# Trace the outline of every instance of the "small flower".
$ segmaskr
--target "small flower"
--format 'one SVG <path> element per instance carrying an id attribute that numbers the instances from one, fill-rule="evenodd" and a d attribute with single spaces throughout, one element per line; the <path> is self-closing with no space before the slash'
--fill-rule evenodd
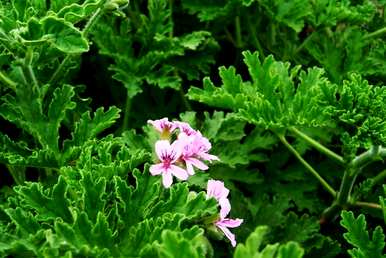
<path id="1" fill-rule="evenodd" d="M 181 133 L 183 133 L 189 136 L 194 135 L 198 132 L 192 128 L 188 123 L 184 122 L 176 121 L 175 123 L 179 129 Z"/>
<path id="2" fill-rule="evenodd" d="M 170 135 L 177 127 L 177 125 L 173 122 L 168 121 L 168 118 L 161 118 L 163 119 L 155 120 L 148 120 L 147 123 L 151 124 L 155 129 L 161 133 L 161 138 L 166 139 L 170 136 Z"/>
<path id="3" fill-rule="evenodd" d="M 211 161 L 212 160 L 220 160 L 216 156 L 208 154 L 207 152 L 211 147 L 209 141 L 205 137 L 204 138 L 199 131 L 192 135 L 188 135 L 184 133 L 180 133 L 178 136 L 178 139 L 183 147 L 182 151 L 182 155 L 181 159 L 185 162 L 187 170 L 190 175 L 194 175 L 194 171 L 193 166 L 201 170 L 207 170 L 208 166 L 201 161 L 200 159 Z"/>
<path id="4" fill-rule="evenodd" d="M 177 140 L 170 145 L 169 141 L 165 140 L 158 140 L 155 145 L 155 150 L 158 157 L 161 162 L 150 167 L 150 173 L 153 175 L 157 175 L 162 174 L 163 184 L 166 188 L 170 187 L 173 181 L 173 175 L 181 180 L 185 180 L 189 177 L 187 171 L 178 166 L 174 165 L 181 156 L 181 147 L 179 142 Z"/>
<path id="5" fill-rule="evenodd" d="M 235 235 L 227 228 L 234 228 L 239 226 L 243 223 L 243 219 L 236 219 L 222 218 L 216 222 L 215 223 L 215 224 L 224 234 L 230 241 L 232 246 L 234 247 L 236 246 L 236 242 Z"/>
<path id="6" fill-rule="evenodd" d="M 211 197 L 215 198 L 218 202 L 220 206 L 220 218 L 214 223 L 224 234 L 230 241 L 233 247 L 236 247 L 236 241 L 235 236 L 228 228 L 234 228 L 239 226 L 243 223 L 243 219 L 230 219 L 225 217 L 230 213 L 231 207 L 230 203 L 228 199 L 229 190 L 225 187 L 223 182 L 218 180 L 209 180 L 207 186 L 207 198 Z"/>

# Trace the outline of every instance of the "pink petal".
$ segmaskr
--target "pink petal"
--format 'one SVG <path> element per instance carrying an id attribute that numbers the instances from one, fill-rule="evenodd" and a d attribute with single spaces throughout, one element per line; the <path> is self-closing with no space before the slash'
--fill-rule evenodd
<path id="1" fill-rule="evenodd" d="M 149 170 L 152 175 L 158 175 L 164 172 L 165 171 L 164 167 L 162 163 L 157 164 L 153 165 L 149 168 Z"/>
<path id="2" fill-rule="evenodd" d="M 192 164 L 190 162 L 186 162 L 186 166 L 188 174 L 190 175 L 194 175 L 195 174 L 194 171 Z"/>
<path id="3" fill-rule="evenodd" d="M 173 165 L 172 164 L 170 169 L 172 174 L 178 178 L 178 179 L 182 180 L 186 180 L 188 178 L 188 174 L 187 171 L 177 166 Z"/>
<path id="4" fill-rule="evenodd" d="M 235 247 L 236 245 L 235 235 L 232 233 L 230 231 L 227 227 L 220 225 L 219 226 L 216 222 L 216 225 L 219 229 L 223 231 L 224 235 L 230 240 L 232 246 Z"/>
<path id="5" fill-rule="evenodd" d="M 228 199 L 226 198 L 222 198 L 219 200 L 220 208 L 220 218 L 223 219 L 228 215 L 231 209 L 231 205 Z"/>
<path id="6" fill-rule="evenodd" d="M 168 171 L 167 171 L 162 174 L 162 178 L 163 184 L 165 188 L 169 188 L 173 182 L 172 174 Z"/>
<path id="7" fill-rule="evenodd" d="M 234 219 L 224 218 L 226 219 L 222 219 L 217 222 L 216 221 L 216 225 L 220 225 L 226 227 L 233 228 L 238 227 L 243 223 L 243 219 Z"/>
<path id="8" fill-rule="evenodd" d="M 163 119 L 153 120 L 148 120 L 147 123 L 152 125 L 155 129 L 161 133 L 165 132 L 163 131 L 173 132 L 177 127 L 177 125 L 172 122 L 170 122 L 169 123 L 168 118 L 161 118 Z"/>
<path id="9" fill-rule="evenodd" d="M 170 154 L 172 157 L 171 163 L 173 163 L 177 161 L 181 156 L 182 152 L 182 148 L 183 148 L 182 144 L 179 140 L 175 140 L 172 144 L 171 147 Z"/>
<path id="10" fill-rule="evenodd" d="M 213 197 L 219 201 L 219 200 L 223 198 L 227 198 L 228 194 L 229 194 L 229 190 L 225 187 L 223 182 L 218 180 L 208 180 L 207 187 L 207 196 L 209 197 Z"/>
<path id="11" fill-rule="evenodd" d="M 155 150 L 158 157 L 161 161 L 163 161 L 165 156 L 169 154 L 170 153 L 172 148 L 171 147 L 169 141 L 165 140 L 158 140 L 155 144 Z"/>
<path id="12" fill-rule="evenodd" d="M 202 152 L 198 154 L 200 158 L 203 158 L 201 159 L 209 161 L 212 162 L 210 161 L 215 160 L 219 161 L 220 160 L 217 156 L 213 155 L 203 152 Z"/>
<path id="13" fill-rule="evenodd" d="M 201 170 L 207 170 L 208 168 L 208 166 L 199 160 L 195 158 L 190 158 L 189 160 L 193 165 Z"/>
<path id="14" fill-rule="evenodd" d="M 195 135 L 197 133 L 188 123 L 184 122 L 181 122 L 177 121 L 174 123 L 176 123 L 180 131 L 188 135 L 188 136 L 193 135 Z"/>

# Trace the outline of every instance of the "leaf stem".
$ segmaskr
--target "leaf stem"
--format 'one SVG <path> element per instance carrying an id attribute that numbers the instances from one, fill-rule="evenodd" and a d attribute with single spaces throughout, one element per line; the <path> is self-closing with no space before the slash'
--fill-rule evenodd
<path id="1" fill-rule="evenodd" d="M 263 60 L 265 59 L 265 55 L 263 50 L 262 45 L 261 45 L 256 33 L 256 29 L 253 26 L 250 20 L 250 18 L 251 17 L 247 16 L 247 20 L 248 26 L 252 36 L 252 39 L 256 47 L 259 52 L 259 57 L 260 55 Z"/>
<path id="2" fill-rule="evenodd" d="M 288 148 L 290 152 L 292 152 L 295 156 L 304 166 L 322 185 L 333 197 L 336 197 L 336 191 L 327 183 L 311 165 L 305 160 L 303 158 L 292 145 L 289 144 L 284 135 L 277 135 L 283 144 Z"/>
<path id="3" fill-rule="evenodd" d="M 378 146 L 372 146 L 369 150 L 361 154 L 356 157 L 350 162 L 350 166 L 353 167 L 360 168 L 364 167 L 373 162 L 377 160 L 381 160 L 385 158 L 386 158 L 386 148 L 385 148 Z"/>
<path id="4" fill-rule="evenodd" d="M 373 183 L 373 185 L 375 185 L 382 181 L 386 176 L 386 169 L 385 169 L 372 179 Z"/>
<path id="5" fill-rule="evenodd" d="M 17 83 L 13 81 L 9 78 L 1 71 L 0 72 L 0 81 L 2 82 L 10 88 L 11 90 L 16 91 L 16 89 Z"/>
<path id="6" fill-rule="evenodd" d="M 128 93 L 127 92 L 126 104 L 125 102 L 124 118 L 123 122 L 122 131 L 123 132 L 128 129 L 128 124 L 130 111 L 131 109 L 132 101 L 131 101 L 132 99 L 130 98 Z"/>
<path id="7" fill-rule="evenodd" d="M 340 187 L 337 198 L 337 201 L 338 205 L 343 206 L 347 204 L 350 198 L 350 195 L 357 176 L 359 174 L 356 168 L 354 167 L 349 167 L 345 170 L 344 174 Z"/>
<path id="8" fill-rule="evenodd" d="M 364 202 L 360 202 L 358 201 L 349 205 L 354 206 L 360 207 L 367 208 L 379 209 L 382 210 L 382 206 L 376 203 Z"/>
<path id="9" fill-rule="evenodd" d="M 386 33 L 386 27 L 384 27 L 382 28 L 377 30 L 364 36 L 364 39 L 368 39 L 376 37 L 385 33 Z"/>
<path id="10" fill-rule="evenodd" d="M 101 7 L 96 10 L 96 11 L 90 18 L 86 24 L 82 32 L 85 37 L 86 37 L 92 27 L 96 22 L 99 18 L 102 12 L 102 8 Z"/>
<path id="11" fill-rule="evenodd" d="M 25 168 L 23 167 L 19 167 L 22 169 L 17 169 L 17 166 L 6 165 L 7 168 L 10 173 L 16 184 L 21 185 L 25 182 L 26 179 L 25 174 Z"/>
<path id="12" fill-rule="evenodd" d="M 319 151 L 327 156 L 332 159 L 338 162 L 339 164 L 344 165 L 345 163 L 343 157 L 342 157 L 329 149 L 310 137 L 304 133 L 300 131 L 294 127 L 290 127 L 289 130 L 297 136 L 302 139 L 315 148 Z"/>
<path id="13" fill-rule="evenodd" d="M 243 44 L 242 39 L 241 29 L 240 22 L 240 17 L 237 15 L 235 18 L 235 26 L 236 42 L 236 47 L 238 48 L 242 48 Z"/>

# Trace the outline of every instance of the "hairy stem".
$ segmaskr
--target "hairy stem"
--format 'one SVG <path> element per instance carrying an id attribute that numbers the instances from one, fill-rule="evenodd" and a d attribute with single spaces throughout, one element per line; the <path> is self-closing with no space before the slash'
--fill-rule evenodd
<path id="1" fill-rule="evenodd" d="M 310 137 L 304 133 L 300 131 L 294 127 L 292 127 L 288 129 L 297 136 L 302 139 L 315 148 L 319 151 L 340 164 L 344 165 L 345 163 L 343 157 L 342 157 L 329 149 Z"/>
<path id="2" fill-rule="evenodd" d="M 284 136 L 285 135 L 278 135 L 279 138 L 284 145 L 288 148 L 291 153 L 295 155 L 295 156 L 302 164 L 322 185 L 333 197 L 336 197 L 336 191 L 327 183 L 311 165 L 305 160 L 303 158 L 292 145 L 290 145 Z"/>
<path id="3" fill-rule="evenodd" d="M 340 187 L 337 198 L 337 203 L 342 206 L 346 205 L 347 204 L 350 197 L 350 195 L 358 173 L 357 169 L 352 167 L 350 167 L 345 170 L 343 178 Z"/>
<path id="4" fill-rule="evenodd" d="M 350 164 L 351 167 L 361 168 L 364 167 L 373 162 L 379 160 L 386 158 L 386 148 L 385 148 L 378 146 L 372 146 L 369 150 L 359 155 L 352 160 Z"/>

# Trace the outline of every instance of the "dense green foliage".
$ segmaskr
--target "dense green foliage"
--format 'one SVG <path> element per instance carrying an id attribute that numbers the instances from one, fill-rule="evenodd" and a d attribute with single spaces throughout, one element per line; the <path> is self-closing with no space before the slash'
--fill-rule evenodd
<path id="1" fill-rule="evenodd" d="M 386 137 L 386 2 L 382 0 L 269 0 L 0 0 L 0 257 L 278 257 L 282 258 L 301 257 L 385 257 L 386 191 L 385 179 Z M 169 188 L 164 188 L 159 177 L 152 177 L 148 167 L 157 162 L 154 145 L 159 135 L 146 121 L 164 118 L 188 122 L 212 143 L 210 153 L 220 157 L 204 172 L 198 172 L 185 182 L 177 181 Z M 207 181 L 212 178 L 223 181 L 230 190 L 231 218 L 245 219 L 240 227 L 233 229 L 238 244 L 234 249 L 213 223 L 219 216 L 219 205 L 205 194 Z"/>

